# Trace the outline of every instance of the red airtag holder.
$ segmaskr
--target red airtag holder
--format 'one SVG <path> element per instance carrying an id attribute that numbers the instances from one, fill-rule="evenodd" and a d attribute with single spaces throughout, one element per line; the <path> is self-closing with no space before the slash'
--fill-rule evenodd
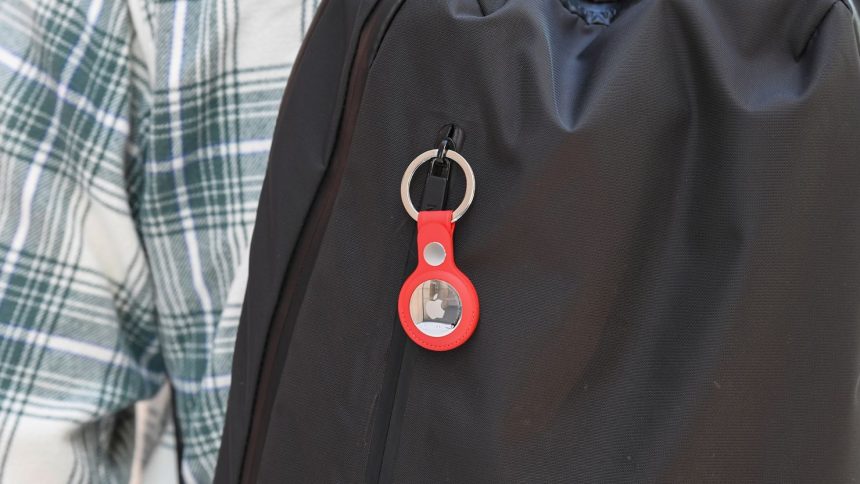
<path id="1" fill-rule="evenodd" d="M 426 349 L 436 351 L 445 351 L 453 349 L 465 343 L 475 331 L 479 317 L 479 303 L 477 293 L 472 283 L 457 267 L 454 259 L 453 240 L 454 225 L 452 211 L 423 211 L 418 213 L 418 264 L 416 269 L 407 279 L 401 289 L 398 302 L 398 312 L 402 326 L 409 337 L 417 344 Z M 436 336 L 427 333 L 418 327 L 421 321 L 414 321 L 413 312 L 417 311 L 424 314 L 423 301 L 411 301 L 416 289 L 427 281 L 442 281 L 455 290 L 460 302 L 460 313 L 459 320 L 447 334 Z M 440 263 L 439 248 L 434 243 L 440 244 L 443 250 Z M 433 244 L 432 250 L 426 248 Z"/>

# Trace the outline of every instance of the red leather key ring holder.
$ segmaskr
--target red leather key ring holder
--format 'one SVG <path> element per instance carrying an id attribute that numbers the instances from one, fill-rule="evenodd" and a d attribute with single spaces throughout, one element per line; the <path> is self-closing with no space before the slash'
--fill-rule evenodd
<path id="1" fill-rule="evenodd" d="M 409 185 L 417 167 L 436 156 L 436 150 L 430 150 L 416 157 L 406 170 L 401 185 L 401 194 L 405 209 L 418 223 L 417 237 L 418 261 L 416 269 L 406 280 L 401 289 L 398 301 L 398 314 L 404 331 L 416 344 L 428 350 L 439 351 L 451 350 L 465 343 L 475 331 L 479 317 L 479 300 L 473 284 L 457 266 L 454 258 L 453 235 L 456 221 L 466 212 L 474 197 L 474 176 L 470 166 L 462 156 L 450 149 L 444 156 L 458 163 L 466 175 L 466 194 L 462 203 L 453 211 L 447 210 L 418 212 L 412 203 L 409 194 Z"/>

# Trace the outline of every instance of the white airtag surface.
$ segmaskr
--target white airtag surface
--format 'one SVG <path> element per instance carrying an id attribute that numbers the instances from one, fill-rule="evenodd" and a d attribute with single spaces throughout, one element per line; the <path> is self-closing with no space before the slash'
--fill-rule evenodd
<path id="1" fill-rule="evenodd" d="M 462 305 L 459 295 L 453 286 L 444 281 L 434 279 L 423 282 L 414 290 L 410 299 L 410 315 L 417 328 L 426 335 L 436 337 L 443 337 L 454 331 L 462 316 Z"/>

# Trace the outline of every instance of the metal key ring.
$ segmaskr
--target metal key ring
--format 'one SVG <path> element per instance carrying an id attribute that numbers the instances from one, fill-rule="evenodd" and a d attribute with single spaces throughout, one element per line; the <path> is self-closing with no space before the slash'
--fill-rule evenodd
<path id="1" fill-rule="evenodd" d="M 401 182 L 401 198 L 405 209 L 412 218 L 417 221 L 418 217 L 418 212 L 411 200 L 410 189 L 412 178 L 419 166 L 428 161 L 434 160 L 437 154 L 437 149 L 431 149 L 417 156 L 407 167 Z M 459 165 L 465 174 L 466 180 L 466 189 L 464 197 L 459 206 L 453 211 L 452 222 L 456 222 L 463 216 L 470 206 L 474 198 L 475 192 L 475 178 L 471 167 L 464 157 L 455 151 L 451 150 L 447 150 L 445 157 L 451 159 Z"/>

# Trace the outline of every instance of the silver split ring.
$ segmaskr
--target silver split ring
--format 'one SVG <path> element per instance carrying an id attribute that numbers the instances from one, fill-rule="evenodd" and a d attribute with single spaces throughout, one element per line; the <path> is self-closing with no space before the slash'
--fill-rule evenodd
<path id="1" fill-rule="evenodd" d="M 413 219 L 418 220 L 418 211 L 412 202 L 410 192 L 411 182 L 415 172 L 422 164 L 435 158 L 438 152 L 437 149 L 431 149 L 417 156 L 407 167 L 401 182 L 401 197 L 403 205 L 407 212 Z M 464 172 L 466 179 L 466 188 L 464 198 L 458 207 L 453 211 L 452 222 L 458 221 L 465 213 L 472 203 L 475 193 L 475 178 L 471 167 L 464 157 L 455 151 L 451 150 L 447 150 L 444 156 L 452 160 L 458 164 Z"/>

